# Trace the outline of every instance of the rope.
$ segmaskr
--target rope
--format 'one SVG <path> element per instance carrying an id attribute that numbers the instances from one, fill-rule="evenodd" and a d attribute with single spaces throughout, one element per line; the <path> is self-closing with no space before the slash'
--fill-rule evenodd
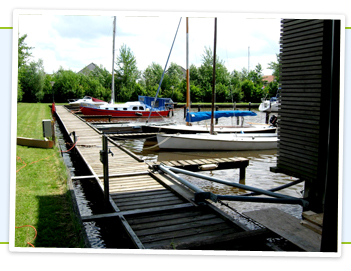
<path id="1" fill-rule="evenodd" d="M 159 146 L 171 138 L 172 137 L 169 137 L 165 139 L 159 143 L 153 146 L 146 148 L 144 148 L 144 150 L 151 149 Z"/>
<path id="2" fill-rule="evenodd" d="M 23 161 L 21 157 L 17 156 L 17 160 L 20 160 L 24 165 L 20 168 L 17 170 L 16 169 L 16 173 L 20 171 L 22 169 L 28 165 L 30 165 L 36 163 L 40 161 L 45 160 L 55 155 L 55 153 L 53 153 L 53 154 L 45 158 L 40 159 L 32 162 L 28 164 L 27 164 Z M 64 153 L 68 152 L 74 148 L 78 142 L 79 141 L 79 137 L 78 139 L 72 146 L 69 150 L 64 151 L 60 151 L 58 152 Z"/>
<path id="3" fill-rule="evenodd" d="M 61 153 L 65 153 L 68 152 L 74 148 L 77 144 L 79 140 L 79 136 L 76 142 L 75 142 L 69 150 L 64 151 L 60 151 Z"/>
<path id="4" fill-rule="evenodd" d="M 245 215 L 229 205 L 220 200 L 217 201 L 220 203 L 220 204 L 225 206 L 230 209 L 242 218 L 258 227 L 259 228 L 261 229 L 266 228 L 264 226 L 256 221 Z"/>
<path id="5" fill-rule="evenodd" d="M 34 229 L 35 231 L 35 236 L 31 241 L 31 242 L 27 242 L 27 244 L 33 247 L 34 249 L 34 245 L 31 243 L 32 242 L 33 242 L 37 236 L 37 230 L 35 229 L 36 228 L 30 225 L 23 225 L 25 226 L 14 227 L 17 228 L 30 227 Z"/>

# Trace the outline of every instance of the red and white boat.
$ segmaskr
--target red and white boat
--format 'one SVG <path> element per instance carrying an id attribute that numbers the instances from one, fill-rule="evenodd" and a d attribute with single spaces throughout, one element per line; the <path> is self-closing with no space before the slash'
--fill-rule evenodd
<path id="1" fill-rule="evenodd" d="M 155 97 L 139 96 L 139 101 L 127 102 L 123 104 L 110 104 L 98 105 L 87 102 L 80 103 L 80 111 L 85 115 L 109 115 L 115 117 L 124 117 L 122 118 L 131 117 L 167 117 L 173 107 L 173 101 L 169 98 L 157 98 L 155 103 Z"/>

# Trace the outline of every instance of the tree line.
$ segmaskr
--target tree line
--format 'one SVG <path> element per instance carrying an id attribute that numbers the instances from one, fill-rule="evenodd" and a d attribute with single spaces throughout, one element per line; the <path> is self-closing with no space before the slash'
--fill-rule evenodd
<path id="1" fill-rule="evenodd" d="M 76 73 L 70 70 L 65 70 L 61 67 L 52 74 L 45 74 L 43 60 L 29 61 L 32 56 L 31 49 L 25 42 L 27 35 L 19 36 L 18 49 L 18 93 L 17 97 L 19 102 L 53 102 L 66 102 L 70 99 L 91 96 L 109 102 L 111 98 L 112 74 L 100 65 L 91 71 L 87 70 L 80 73 Z M 276 95 L 279 83 L 279 56 L 277 53 L 277 62 L 268 62 L 268 69 L 272 69 L 275 80 L 269 83 L 263 80 L 262 65 L 257 63 L 255 69 L 248 71 L 245 67 L 240 71 L 235 70 L 231 72 L 227 70 L 224 61 L 216 57 L 216 72 L 215 76 L 216 88 L 215 102 L 260 102 L 262 97 L 271 97 Z M 155 96 L 158 89 L 163 72 L 162 65 L 153 62 L 143 71 L 138 71 L 136 57 L 127 45 L 122 45 L 116 57 L 115 64 L 115 102 L 123 102 L 137 100 L 139 95 L 150 96 Z M 211 102 L 212 98 L 213 64 L 213 54 L 211 48 L 205 47 L 202 57 L 202 63 L 200 67 L 193 65 L 189 67 L 191 102 Z M 185 70 L 172 61 L 164 75 L 158 97 L 172 98 L 175 102 L 185 102 L 186 94 L 186 81 Z"/>

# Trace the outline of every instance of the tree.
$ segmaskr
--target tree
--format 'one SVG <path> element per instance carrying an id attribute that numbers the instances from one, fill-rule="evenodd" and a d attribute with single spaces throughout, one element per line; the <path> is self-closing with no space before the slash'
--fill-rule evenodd
<path id="1" fill-rule="evenodd" d="M 21 80 L 23 77 L 26 70 L 26 69 L 23 68 L 26 66 L 29 59 L 32 55 L 33 54 L 29 51 L 34 48 L 33 47 L 29 47 L 25 42 L 26 37 L 27 39 L 27 34 L 24 34 L 24 35 L 18 38 L 18 81 L 17 90 L 18 88 L 17 99 L 18 101 L 22 101 L 24 93 L 22 87 Z"/>
<path id="2" fill-rule="evenodd" d="M 145 89 L 148 96 L 155 96 L 162 76 L 163 70 L 160 64 L 153 62 L 152 64 L 147 67 L 143 73 L 143 80 L 145 85 Z"/>
<path id="3" fill-rule="evenodd" d="M 27 34 L 22 35 L 24 36 L 19 37 L 18 42 L 18 68 L 19 68 L 27 64 L 28 59 L 32 56 L 32 53 L 29 51 L 34 48 L 33 47 L 29 47 L 25 42 L 26 37 L 27 39 Z"/>
<path id="4" fill-rule="evenodd" d="M 140 73 L 138 69 L 137 70 L 137 65 L 136 58 L 130 48 L 123 44 L 120 49 L 117 58 L 116 63 L 117 67 L 116 72 L 116 93 L 118 93 L 122 101 L 128 101 L 133 94 L 135 85 L 137 81 L 140 77 Z"/>
<path id="5" fill-rule="evenodd" d="M 272 75 L 275 76 L 275 80 L 279 83 L 280 75 L 280 55 L 278 54 L 276 54 L 277 60 L 277 62 L 273 62 L 273 61 L 269 63 L 268 64 L 268 69 L 269 69 L 273 70 Z"/>
<path id="6" fill-rule="evenodd" d="M 22 101 L 29 102 L 41 102 L 44 96 L 44 90 L 43 92 L 45 81 L 45 74 L 43 65 L 43 61 L 39 58 L 38 62 L 33 61 L 28 65 L 22 65 L 21 70 L 22 75 L 20 79 L 21 88 L 23 92 Z"/>

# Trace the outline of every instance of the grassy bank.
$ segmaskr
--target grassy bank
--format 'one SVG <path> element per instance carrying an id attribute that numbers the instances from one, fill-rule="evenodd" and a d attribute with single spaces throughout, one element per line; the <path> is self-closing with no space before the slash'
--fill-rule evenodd
<path id="1" fill-rule="evenodd" d="M 67 173 L 66 168 L 61 158 L 59 150 L 56 146 L 52 149 L 44 149 L 21 146 L 17 146 L 16 151 L 17 160 L 16 161 L 16 223 L 16 227 L 15 242 L 15 247 L 29 247 L 30 243 L 36 247 L 83 247 L 83 243 L 79 235 L 80 227 L 74 216 L 70 193 L 67 186 Z M 17 111 L 17 136 L 39 139 L 43 139 L 42 128 L 42 119 L 51 119 L 50 109 L 48 104 L 31 104 L 19 103 Z M 25 225 L 34 226 L 29 227 Z"/>

